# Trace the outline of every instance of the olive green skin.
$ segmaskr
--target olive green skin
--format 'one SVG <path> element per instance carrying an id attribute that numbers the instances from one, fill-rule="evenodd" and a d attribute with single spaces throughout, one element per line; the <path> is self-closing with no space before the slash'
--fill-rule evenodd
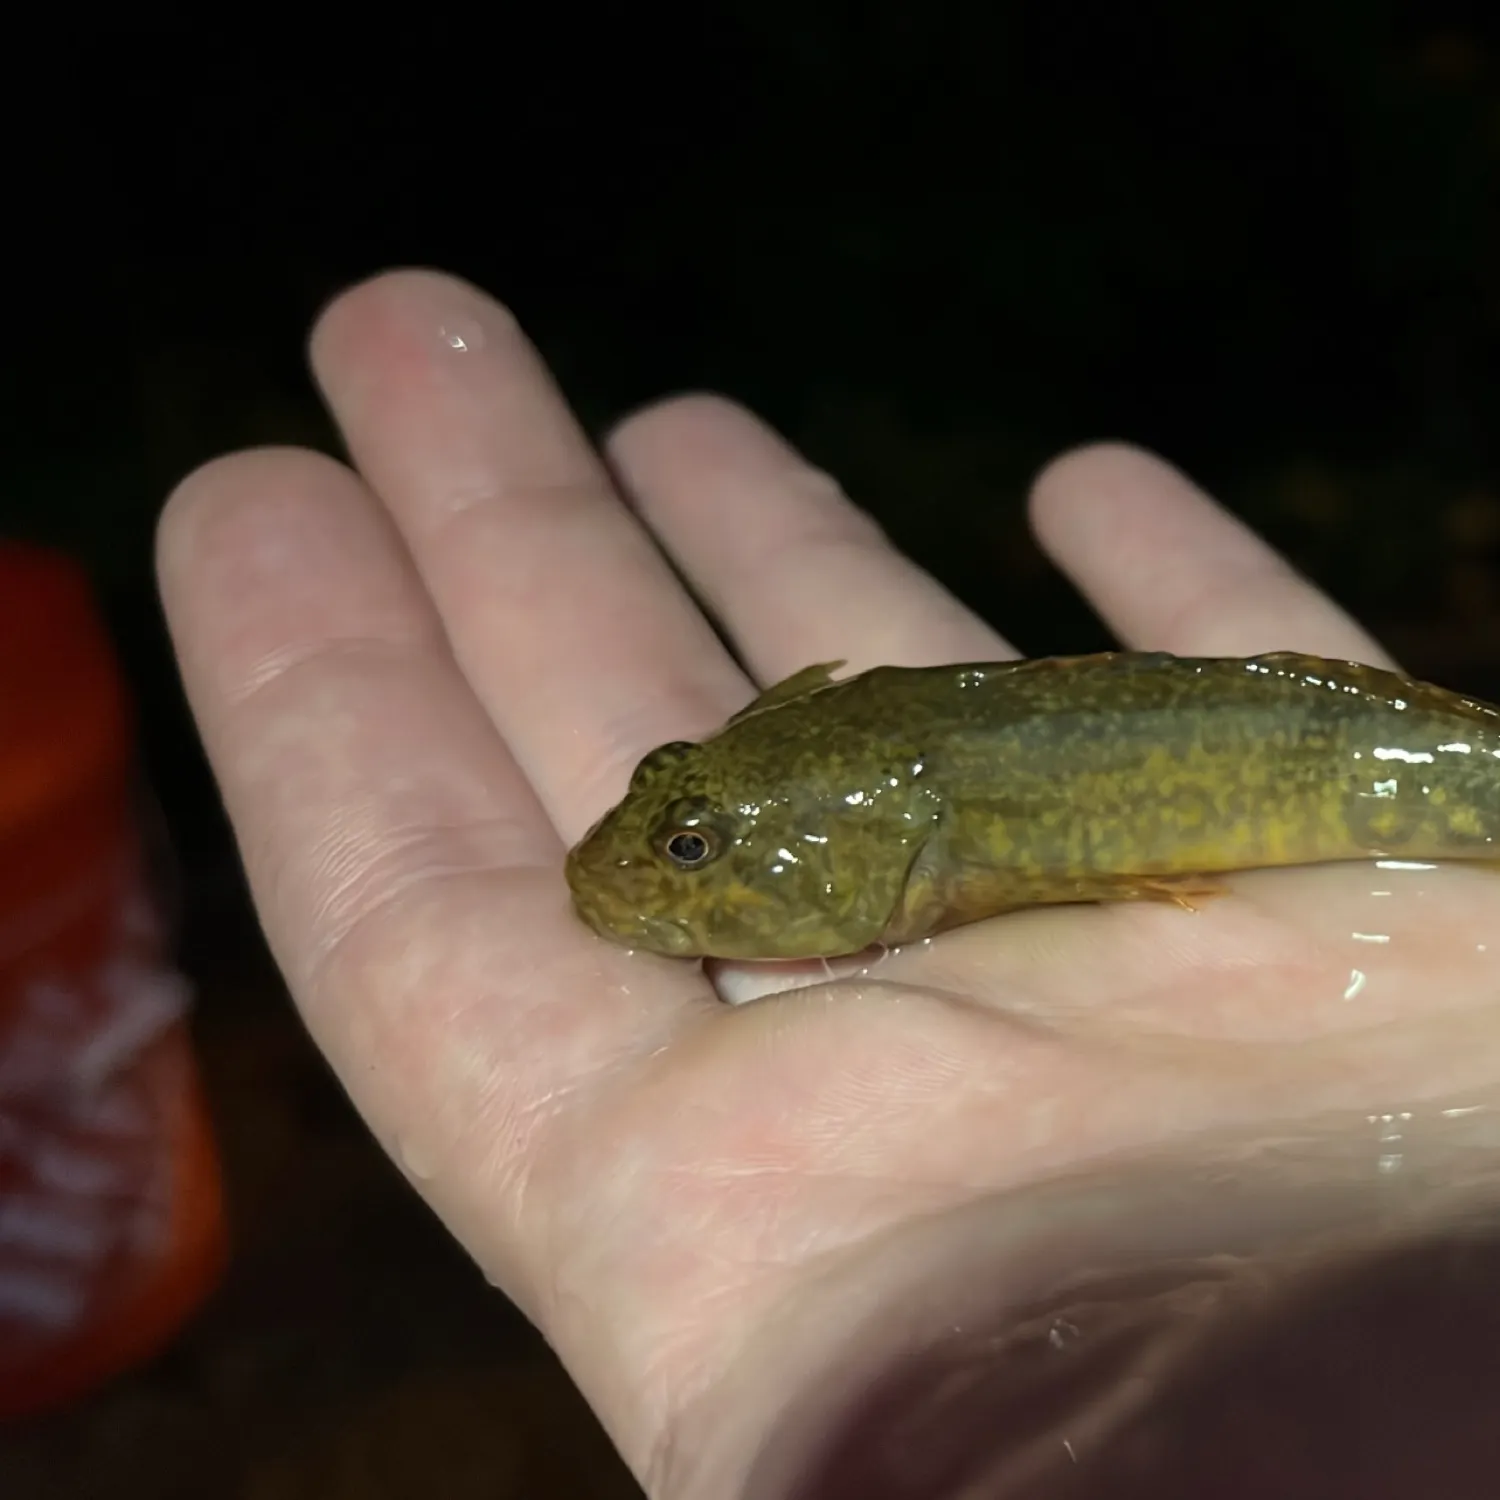
<path id="1" fill-rule="evenodd" d="M 640 762 L 624 799 L 569 852 L 566 873 L 579 915 L 600 934 L 632 947 L 683 957 L 766 959 L 828 957 L 916 940 L 1009 909 L 1057 902 L 1186 898 L 1212 890 L 1212 876 L 1238 870 L 1372 858 L 1492 860 L 1500 856 L 1500 709 L 1373 667 L 1284 652 L 1250 659 L 1181 658 L 1161 653 L 1110 653 L 1083 657 L 922 668 L 881 667 L 835 682 L 828 666 L 811 667 L 769 690 L 704 743 L 663 745 Z M 664 850 L 678 829 L 700 831 L 715 851 L 699 868 L 682 869 Z"/>

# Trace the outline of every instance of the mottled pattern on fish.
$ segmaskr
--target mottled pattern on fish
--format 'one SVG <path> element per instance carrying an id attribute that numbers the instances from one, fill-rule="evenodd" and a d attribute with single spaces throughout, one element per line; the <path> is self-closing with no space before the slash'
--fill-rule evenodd
<path id="1" fill-rule="evenodd" d="M 836 682 L 829 666 L 811 667 L 769 690 L 703 743 L 663 745 L 640 762 L 625 798 L 570 852 L 567 874 L 579 913 L 598 932 L 631 946 L 684 956 L 787 958 L 847 954 L 876 942 L 899 944 L 1018 907 L 1061 902 L 1191 898 L 1227 871 L 1369 858 L 1496 859 L 1500 833 L 1500 709 L 1370 666 L 1284 652 L 1250 659 L 1181 658 L 1161 653 L 1112 653 L 1080 657 L 922 668 L 882 667 Z"/>

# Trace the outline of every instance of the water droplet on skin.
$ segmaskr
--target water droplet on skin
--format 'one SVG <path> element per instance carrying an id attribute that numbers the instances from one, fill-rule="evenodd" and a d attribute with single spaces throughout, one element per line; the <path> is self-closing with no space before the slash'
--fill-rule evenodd
<path id="1" fill-rule="evenodd" d="M 465 353 L 475 353 L 483 349 L 487 340 L 483 327 L 477 320 L 464 314 L 440 323 L 438 331 L 441 342 L 454 352 Z"/>
<path id="2" fill-rule="evenodd" d="M 1401 1110 L 1370 1114 L 1366 1118 L 1377 1127 L 1378 1138 L 1382 1148 L 1391 1148 L 1404 1140 L 1406 1127 L 1413 1121 L 1413 1111 Z M 1400 1150 L 1382 1149 L 1376 1160 L 1377 1173 L 1390 1176 L 1400 1170 L 1404 1162 L 1405 1152 Z"/>
<path id="3" fill-rule="evenodd" d="M 1065 1318 L 1057 1318 L 1048 1330 L 1048 1342 L 1053 1349 L 1062 1349 L 1075 1342 L 1081 1337 L 1081 1331 L 1076 1324 Z"/>

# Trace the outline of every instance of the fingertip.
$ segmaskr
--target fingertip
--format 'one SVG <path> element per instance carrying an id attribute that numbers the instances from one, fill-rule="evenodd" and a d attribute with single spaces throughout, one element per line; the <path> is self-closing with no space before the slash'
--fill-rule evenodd
<path id="1" fill-rule="evenodd" d="M 317 376 L 353 341 L 363 341 L 408 316 L 413 306 L 437 303 L 452 306 L 458 300 L 483 307 L 486 320 L 520 328 L 514 312 L 468 280 L 434 268 L 411 266 L 386 268 L 340 289 L 326 301 L 312 322 L 307 343 L 307 356 Z"/>
<path id="2" fill-rule="evenodd" d="M 281 529 L 292 535 L 295 528 L 284 525 L 322 494 L 343 491 L 358 482 L 348 469 L 336 460 L 313 450 L 282 446 L 269 446 L 217 457 L 189 473 L 169 495 L 158 518 L 155 537 L 155 561 L 158 586 L 170 616 L 186 597 L 225 587 L 256 552 L 266 535 Z"/>
<path id="3" fill-rule="evenodd" d="M 786 463 L 794 458 L 781 439 L 743 405 L 724 394 L 709 390 L 689 390 L 656 399 L 622 416 L 607 432 L 604 445 L 609 455 L 627 474 L 638 467 L 649 469 L 687 454 L 696 458 L 732 449 L 737 453 L 744 449 L 747 436 L 760 447 L 769 442 L 786 454 Z"/>
<path id="4" fill-rule="evenodd" d="M 314 451 L 287 446 L 268 446 L 217 456 L 187 474 L 169 494 L 158 517 L 155 542 L 158 567 L 170 568 L 191 560 L 240 507 L 249 502 L 258 502 L 266 493 L 284 489 L 287 480 L 310 467 L 343 469 L 336 461 Z"/>
<path id="5" fill-rule="evenodd" d="M 1293 649 L 1386 665 L 1389 660 L 1366 632 L 1250 526 L 1181 471 L 1151 451 L 1126 443 L 1100 442 L 1071 450 L 1049 464 L 1035 479 L 1030 500 L 1032 526 L 1038 540 L 1128 646 L 1200 655 L 1247 655 L 1274 649 Z"/>
<path id="6" fill-rule="evenodd" d="M 1028 499 L 1029 520 L 1039 539 L 1050 549 L 1055 538 L 1107 504 L 1137 502 L 1168 487 L 1198 490 L 1184 473 L 1151 450 L 1123 440 L 1101 439 L 1074 447 L 1053 458 L 1035 475 Z"/>

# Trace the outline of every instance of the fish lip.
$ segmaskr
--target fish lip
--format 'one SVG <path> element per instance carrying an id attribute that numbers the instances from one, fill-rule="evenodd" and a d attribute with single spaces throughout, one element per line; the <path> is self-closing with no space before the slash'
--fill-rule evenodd
<path id="1" fill-rule="evenodd" d="M 585 924 L 600 936 L 627 947 L 672 957 L 688 958 L 701 956 L 701 949 L 686 924 L 676 919 L 650 916 L 637 912 L 622 922 L 620 912 L 614 912 L 590 902 L 575 899 L 575 908 Z"/>
<path id="2" fill-rule="evenodd" d="M 669 956 L 688 958 L 700 956 L 701 952 L 685 922 L 679 919 L 637 915 L 636 928 L 640 938 L 640 945 Z"/>
<path id="3" fill-rule="evenodd" d="M 599 857 L 592 847 L 590 835 L 579 841 L 569 852 L 565 861 L 565 876 L 578 914 L 594 931 L 615 941 L 667 956 L 683 958 L 702 957 L 703 950 L 686 921 L 680 918 L 652 915 L 638 911 L 627 915 L 620 910 L 619 891 L 607 900 L 589 890 L 589 878 L 596 867 L 611 876 L 619 876 L 621 862 Z"/>

